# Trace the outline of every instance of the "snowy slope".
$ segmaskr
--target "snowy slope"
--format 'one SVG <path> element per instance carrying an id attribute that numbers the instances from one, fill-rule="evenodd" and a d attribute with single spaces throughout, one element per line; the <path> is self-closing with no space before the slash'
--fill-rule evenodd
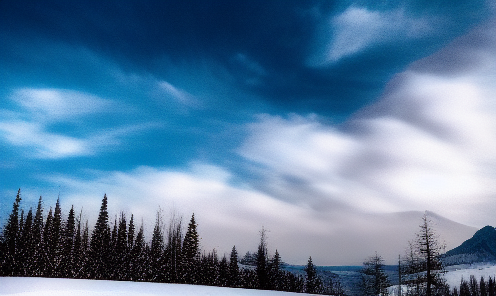
<path id="1" fill-rule="evenodd" d="M 465 265 L 459 265 L 446 267 L 448 272 L 444 275 L 447 281 L 451 288 L 459 286 L 462 278 L 468 282 L 470 278 L 470 275 L 474 275 L 477 280 L 479 281 L 481 277 L 484 277 L 487 282 L 489 276 L 494 278 L 496 274 L 496 265 L 489 263 L 477 263 L 479 264 Z"/>
<path id="2" fill-rule="evenodd" d="M 275 291 L 267 291 L 227 288 L 206 286 L 173 284 L 146 283 L 128 282 L 86 280 L 68 279 L 36 278 L 5 277 L 0 277 L 0 295 L 31 296 L 134 296 L 212 296 L 216 295 L 221 296 L 279 296 L 302 295 L 310 295 Z"/>

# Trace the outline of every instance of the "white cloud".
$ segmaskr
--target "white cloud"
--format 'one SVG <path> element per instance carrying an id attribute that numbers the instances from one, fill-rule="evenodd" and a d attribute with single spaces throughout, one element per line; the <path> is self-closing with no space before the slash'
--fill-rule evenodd
<path id="1" fill-rule="evenodd" d="M 87 117 L 114 112 L 119 105 L 112 101 L 99 98 L 95 96 L 70 90 L 50 89 L 35 89 L 25 88 L 14 91 L 10 98 L 20 107 L 15 110 L 0 110 L 3 117 L 0 121 L 0 138 L 11 145 L 24 148 L 23 151 L 28 158 L 53 159 L 92 155 L 103 150 L 119 145 L 122 138 L 130 134 L 161 126 L 154 123 L 149 123 L 114 127 L 110 128 L 104 127 L 97 130 L 91 130 L 87 121 Z M 52 125 L 58 125 L 56 131 L 52 130 Z M 70 134 L 72 130 L 76 130 L 76 136 Z"/>
<path id="2" fill-rule="evenodd" d="M 321 32 L 318 37 L 317 44 L 318 48 L 316 52 L 310 59 L 309 64 L 313 66 L 324 66 L 336 62 L 342 58 L 356 54 L 374 45 L 386 43 L 400 40 L 420 38 L 429 34 L 433 31 L 432 20 L 425 18 L 413 18 L 405 14 L 404 9 L 399 9 L 387 11 L 374 11 L 361 7 L 351 6 L 342 13 L 341 15 L 335 16 L 326 23 L 322 25 Z"/>
<path id="3" fill-rule="evenodd" d="M 491 222 L 492 213 L 496 208 L 490 196 L 496 195 L 495 179 L 496 175 L 496 88 L 490 78 L 496 77 L 495 35 L 492 26 L 486 26 L 484 30 L 478 29 L 457 41 L 441 52 L 415 64 L 408 70 L 396 76 L 391 82 L 382 98 L 376 103 L 362 110 L 338 129 L 321 123 L 314 117 L 291 116 L 286 119 L 274 116 L 262 116 L 250 129 L 250 135 L 240 149 L 241 155 L 263 167 L 261 179 L 267 182 L 258 186 L 270 194 L 303 203 L 325 212 L 331 207 L 321 206 L 326 203 L 333 206 L 348 207 L 367 212 L 385 212 L 415 210 L 432 210 L 452 219 L 473 225 L 483 226 Z M 369 15 L 362 19 L 381 24 L 379 15 Z M 469 58 L 482 66 L 474 68 L 471 63 L 461 63 Z M 369 14 L 363 10 L 352 12 Z"/>
<path id="4" fill-rule="evenodd" d="M 27 147 L 32 148 L 32 152 L 31 157 L 40 158 L 61 158 L 70 156 L 91 154 L 90 148 L 87 142 L 83 140 L 58 134 L 50 133 L 44 130 L 43 126 L 36 123 L 21 121 L 17 121 L 13 122 L 0 122 L 0 132 L 2 132 L 4 138 L 11 144 L 20 147 Z"/>
<path id="5" fill-rule="evenodd" d="M 11 99 L 14 101 L 38 120 L 59 121 L 64 120 L 71 120 L 72 118 L 102 112 L 111 112 L 116 108 L 115 104 L 109 100 L 105 100 L 95 96 L 71 90 L 51 89 L 40 89 L 25 88 L 14 91 Z"/>
<path id="6" fill-rule="evenodd" d="M 170 97 L 177 102 L 185 106 L 192 107 L 198 107 L 200 103 L 199 100 L 189 93 L 183 90 L 178 88 L 166 81 L 161 81 L 157 82 L 159 90 L 163 92 L 166 96 Z"/>

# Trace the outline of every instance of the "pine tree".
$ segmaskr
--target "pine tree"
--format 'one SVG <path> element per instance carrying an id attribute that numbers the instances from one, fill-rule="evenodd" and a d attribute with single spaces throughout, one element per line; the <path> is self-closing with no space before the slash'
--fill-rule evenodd
<path id="1" fill-rule="evenodd" d="M 130 280 L 137 281 L 142 281 L 146 280 L 146 268 L 149 264 L 148 265 L 147 259 L 146 246 L 144 237 L 143 224 L 142 224 L 137 234 L 135 242 L 131 251 L 129 260 L 131 264 L 130 268 L 131 270 L 131 276 Z"/>
<path id="2" fill-rule="evenodd" d="M 483 296 L 488 296 L 487 285 L 484 279 L 484 277 L 481 277 L 479 287 L 480 295 Z"/>
<path id="3" fill-rule="evenodd" d="M 2 233 L 1 254 L 2 252 L 1 271 L 3 276 L 9 276 L 14 275 L 14 269 L 17 264 L 18 248 L 20 232 L 19 229 L 19 210 L 21 199 L 21 190 L 19 189 L 14 203 L 12 211 L 10 215 Z"/>
<path id="4" fill-rule="evenodd" d="M 63 260 L 61 262 L 61 276 L 64 277 L 74 278 L 75 274 L 74 264 L 76 263 L 74 255 L 75 249 L 74 250 L 75 230 L 75 216 L 74 207 L 72 206 L 68 216 L 67 222 L 64 229 L 63 234 L 63 239 L 62 248 L 63 246 L 62 256 Z"/>
<path id="5" fill-rule="evenodd" d="M 270 286 L 268 275 L 267 256 L 267 252 L 266 231 L 263 227 L 260 233 L 260 241 L 257 252 L 256 272 L 258 280 L 258 285 L 259 289 L 269 289 L 269 284 Z"/>
<path id="6" fill-rule="evenodd" d="M 116 245 L 114 251 L 116 260 L 115 265 L 116 274 L 115 278 L 119 280 L 125 280 L 127 272 L 126 260 L 127 260 L 128 245 L 127 228 L 125 215 L 122 211 L 119 221 L 119 224 L 117 232 L 117 236 Z"/>
<path id="7" fill-rule="evenodd" d="M 90 260 L 89 256 L 90 254 L 90 245 L 89 232 L 88 221 L 86 221 L 85 226 L 82 232 L 83 233 L 81 239 L 81 265 L 79 273 L 81 278 L 86 278 L 84 279 L 90 278 L 91 275 L 88 268 Z"/>
<path id="8" fill-rule="evenodd" d="M 161 225 L 162 223 L 161 216 L 159 211 L 157 211 L 157 216 L 152 238 L 150 252 L 150 269 L 149 280 L 159 282 L 164 280 L 163 270 L 164 264 L 163 260 L 164 258 L 164 242 Z"/>
<path id="9" fill-rule="evenodd" d="M 42 251 L 43 259 L 43 265 L 44 267 L 43 274 L 46 278 L 52 276 L 53 270 L 53 263 L 52 259 L 50 255 L 51 253 L 51 243 L 53 234 L 53 226 L 52 228 L 53 220 L 53 212 L 51 206 L 45 222 L 43 234 L 43 246 L 44 250 Z"/>
<path id="10" fill-rule="evenodd" d="M 91 236 L 90 247 L 88 257 L 89 261 L 87 266 L 89 277 L 93 279 L 107 279 L 109 274 L 108 266 L 109 268 L 110 244 L 110 229 L 108 223 L 107 198 L 105 193 L 102 203 L 97 221 Z"/>
<path id="11" fill-rule="evenodd" d="M 496 296 L 496 291 L 495 282 L 493 277 L 489 277 L 488 284 L 487 283 L 487 288 L 488 296 Z"/>
<path id="12" fill-rule="evenodd" d="M 306 275 L 305 292 L 309 294 L 314 294 L 319 292 L 319 285 L 320 287 L 319 279 L 317 275 L 317 270 L 312 261 L 311 255 L 304 270 L 306 273 Z"/>
<path id="13" fill-rule="evenodd" d="M 49 241 L 48 239 L 47 243 L 49 244 L 49 248 L 48 257 L 50 261 L 51 265 L 51 272 L 50 276 L 58 277 L 61 274 L 60 265 L 62 261 L 62 249 L 63 249 L 61 240 L 62 236 L 62 219 L 61 214 L 60 199 L 58 198 L 57 200 L 51 225 Z"/>
<path id="14" fill-rule="evenodd" d="M 32 209 L 30 208 L 26 217 L 22 231 L 22 234 L 20 242 L 21 247 L 19 252 L 21 256 L 20 255 L 19 263 L 20 267 L 19 274 L 21 276 L 31 276 L 35 265 L 34 259 L 35 249 L 35 245 L 33 233 L 33 218 Z"/>
<path id="15" fill-rule="evenodd" d="M 275 252 L 275 253 L 269 264 L 269 279 L 271 283 L 272 289 L 277 290 L 281 290 L 283 289 L 282 284 L 281 263 L 281 258 L 279 254 L 277 248 Z"/>
<path id="16" fill-rule="evenodd" d="M 229 285 L 229 265 L 226 258 L 225 253 L 219 264 L 219 278 L 218 282 L 219 286 L 224 287 L 228 287 Z"/>
<path id="17" fill-rule="evenodd" d="M 193 214 L 189 223 L 188 228 L 184 237 L 182 249 L 182 254 L 181 258 L 182 262 L 182 266 L 183 282 L 191 284 L 196 282 L 196 272 L 198 267 L 199 247 L 199 237 L 197 231 L 197 225 Z"/>
<path id="18" fill-rule="evenodd" d="M 134 246 L 134 236 L 135 232 L 134 217 L 132 213 L 131 216 L 128 229 L 128 250 L 132 250 Z"/>
<path id="19" fill-rule="evenodd" d="M 34 261 L 32 273 L 33 276 L 42 276 L 45 268 L 44 264 L 44 255 L 43 248 L 44 250 L 43 239 L 43 212 L 42 197 L 40 196 L 38 203 L 36 212 L 33 224 L 33 240 L 34 250 L 33 261 Z"/>
<path id="20" fill-rule="evenodd" d="M 445 291 L 447 287 L 443 277 L 441 276 L 444 272 L 444 268 L 440 260 L 440 256 L 443 252 L 444 246 L 440 245 L 438 238 L 432 227 L 432 221 L 430 221 L 426 214 L 423 215 L 419 231 L 417 234 L 417 243 L 418 253 L 424 265 L 425 277 L 425 290 L 426 296 L 430 296 L 434 295 L 433 288 L 435 293 L 440 293 Z"/>
<path id="21" fill-rule="evenodd" d="M 231 251 L 229 266 L 229 286 L 232 287 L 238 287 L 239 283 L 239 277 L 240 275 L 238 263 L 238 254 L 235 246 L 234 245 Z"/>
<path id="22" fill-rule="evenodd" d="M 371 257 L 363 263 L 364 266 L 361 271 L 362 279 L 362 293 L 365 295 L 388 295 L 388 290 L 389 282 L 388 277 L 384 269 L 384 261 L 381 256 L 376 253 L 375 256 Z"/>
<path id="23" fill-rule="evenodd" d="M 82 272 L 81 272 L 84 264 L 85 258 L 83 254 L 82 238 L 81 227 L 82 212 L 81 210 L 78 220 L 77 218 L 77 223 L 74 240 L 74 253 L 73 257 L 74 259 L 73 266 L 74 264 L 73 270 L 74 274 L 73 277 L 75 278 L 79 278 L 82 276 Z"/>
<path id="24" fill-rule="evenodd" d="M 165 279 L 166 282 L 179 282 L 181 278 L 180 273 L 182 249 L 182 219 L 174 216 L 170 220 L 169 229 L 167 235 L 167 242 L 164 254 L 166 270 Z"/>

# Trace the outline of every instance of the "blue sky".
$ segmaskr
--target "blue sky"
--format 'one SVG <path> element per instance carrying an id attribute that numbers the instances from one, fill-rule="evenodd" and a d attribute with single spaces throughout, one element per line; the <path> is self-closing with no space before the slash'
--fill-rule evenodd
<path id="1" fill-rule="evenodd" d="M 48 210 L 59 194 L 66 211 L 72 204 L 81 208 L 91 225 L 104 193 L 109 196 L 110 213 L 135 213 L 149 228 L 160 205 L 167 220 L 175 210 L 187 219 L 193 211 L 198 219 L 205 249 L 229 250 L 234 244 L 254 250 L 261 225 L 270 230 L 271 245 L 277 246 L 286 261 L 304 263 L 309 254 L 321 261 L 316 264 L 347 264 L 381 248 L 380 242 L 370 242 L 371 249 L 352 250 L 344 243 L 334 246 L 331 241 L 354 241 L 351 237 L 368 232 L 366 219 L 401 212 L 430 210 L 448 218 L 477 228 L 491 223 L 494 211 L 496 150 L 495 89 L 495 7 L 492 1 L 144 1 L 0 1 L 0 191 L 0 221 L 4 221 L 18 188 L 22 189 L 25 207 L 34 205 L 41 194 Z M 296 243 L 304 232 L 306 243 Z M 328 250 L 331 245 L 337 250 L 333 256 Z"/>

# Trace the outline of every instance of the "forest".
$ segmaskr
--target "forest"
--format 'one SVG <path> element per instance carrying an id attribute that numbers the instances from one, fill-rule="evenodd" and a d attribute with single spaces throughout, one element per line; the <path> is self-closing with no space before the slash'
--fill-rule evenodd
<path id="1" fill-rule="evenodd" d="M 262 227 L 257 251 L 240 258 L 235 245 L 228 256 L 224 255 L 220 259 L 215 249 L 210 251 L 201 250 L 197 225 L 194 213 L 186 227 L 180 217 L 173 217 L 166 228 L 159 211 L 150 241 L 146 239 L 142 223 L 138 228 L 132 213 L 128 220 L 123 211 L 111 224 L 107 207 L 107 195 L 103 197 L 96 224 L 91 229 L 86 221 L 82 221 L 82 213 L 76 214 L 73 205 L 65 218 L 58 198 L 54 208 L 50 207 L 48 214 L 44 215 L 43 200 L 40 196 L 35 212 L 31 207 L 27 213 L 21 209 L 21 191 L 19 188 L 10 214 L 0 234 L 0 276 L 73 278 L 80 279 L 173 283 L 283 291 L 303 293 L 344 296 L 346 292 L 339 279 L 320 276 L 310 256 L 302 274 L 287 271 L 277 249 L 273 255 L 268 254 L 266 232 Z M 462 280 L 459 287 L 450 288 L 443 279 L 444 267 L 441 260 L 443 250 L 429 219 L 424 215 L 415 239 L 410 242 L 405 255 L 398 257 L 398 287 L 393 294 L 399 295 L 496 296 L 495 278 L 477 280 L 471 276 L 469 282 Z M 360 272 L 359 290 L 361 295 L 392 295 L 392 285 L 384 268 L 384 260 L 377 253 L 365 261 Z"/>
<path id="2" fill-rule="evenodd" d="M 133 214 L 128 219 L 122 211 L 111 227 L 107 205 L 107 196 L 104 195 L 97 221 L 91 231 L 87 221 L 83 222 L 72 206 L 64 220 L 59 198 L 54 209 L 51 208 L 45 218 L 42 197 L 40 197 L 35 212 L 31 207 L 27 214 L 20 208 L 22 197 L 19 189 L 10 214 L 0 236 L 0 276 L 49 277 L 125 281 L 146 281 L 151 282 L 192 284 L 282 291 L 332 295 L 345 295 L 340 284 L 330 280 L 325 283 L 317 274 L 317 270 L 310 257 L 303 276 L 283 270 L 281 258 L 277 250 L 273 256 L 268 254 L 265 230 L 260 231 L 260 240 L 257 251 L 253 255 L 254 260 L 244 265 L 239 264 L 238 253 L 234 245 L 228 259 L 225 255 L 220 259 L 215 249 L 208 252 L 200 249 L 199 238 L 194 213 L 187 226 L 183 227 L 182 218 L 172 218 L 166 230 L 159 211 L 150 241 L 145 238 L 143 224 L 137 228 Z"/>

